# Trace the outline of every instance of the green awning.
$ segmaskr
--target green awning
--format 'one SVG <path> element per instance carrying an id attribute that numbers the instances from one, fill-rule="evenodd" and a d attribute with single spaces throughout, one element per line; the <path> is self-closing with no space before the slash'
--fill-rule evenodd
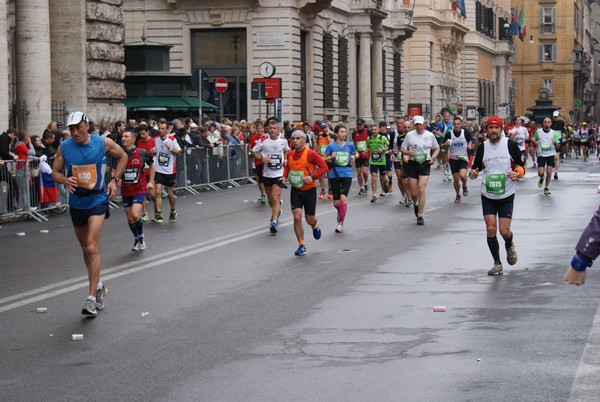
<path id="1" fill-rule="evenodd" d="M 136 110 L 147 110 L 151 111 L 170 110 L 177 110 L 198 109 L 198 98 L 185 96 L 175 97 L 169 97 L 163 96 L 161 97 L 151 96 L 145 97 L 127 97 L 124 102 L 126 108 Z M 205 101 L 202 101 L 202 109 L 207 110 L 218 111 L 219 107 Z"/>

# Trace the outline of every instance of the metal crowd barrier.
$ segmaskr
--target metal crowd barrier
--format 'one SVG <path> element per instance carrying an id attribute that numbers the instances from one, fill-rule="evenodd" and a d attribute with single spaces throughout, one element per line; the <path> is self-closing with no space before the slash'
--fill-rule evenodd
<path id="1" fill-rule="evenodd" d="M 12 218 L 29 217 L 38 221 L 47 221 L 50 214 L 57 212 L 65 212 L 68 198 L 66 189 L 52 181 L 50 173 L 43 171 L 38 161 L 15 160 L 17 161 L 0 161 L 0 218 Z"/>
<path id="2" fill-rule="evenodd" d="M 50 173 L 43 172 L 38 161 L 0 161 L 0 218 L 12 218 L 29 217 L 38 221 L 47 221 L 51 213 L 67 211 L 68 206 L 68 192 L 64 186 L 53 183 Z M 252 159 L 245 144 L 220 146 L 213 148 L 193 148 L 176 158 L 176 183 L 174 190 L 197 194 L 205 189 L 219 191 L 223 188 L 238 187 L 246 183 L 255 183 L 252 170 Z M 113 162 L 109 156 L 104 178 L 106 184 L 110 181 Z M 120 191 L 110 204 L 110 208 L 118 208 L 121 199 Z"/>

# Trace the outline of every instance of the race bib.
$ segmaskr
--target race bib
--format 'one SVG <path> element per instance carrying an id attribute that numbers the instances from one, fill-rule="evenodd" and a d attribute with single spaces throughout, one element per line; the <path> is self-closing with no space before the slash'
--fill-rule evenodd
<path id="1" fill-rule="evenodd" d="M 303 179 L 304 177 L 304 173 L 303 171 L 291 170 L 288 175 L 288 180 L 292 186 L 298 188 L 302 188 L 304 185 Z"/>
<path id="2" fill-rule="evenodd" d="M 417 151 L 415 157 L 414 161 L 420 164 L 424 163 L 427 160 L 428 154 L 426 151 Z"/>
<path id="3" fill-rule="evenodd" d="M 350 153 L 346 151 L 339 151 L 337 152 L 336 153 L 335 160 L 335 164 L 339 166 L 347 166 L 350 162 Z"/>
<path id="4" fill-rule="evenodd" d="M 381 160 L 381 154 L 377 152 L 373 152 L 372 151 L 371 156 L 372 161 L 377 162 Z"/>
<path id="5" fill-rule="evenodd" d="M 486 177 L 486 181 L 485 183 L 486 189 L 489 194 L 501 195 L 505 193 L 506 185 L 506 174 L 490 174 Z"/>
<path id="6" fill-rule="evenodd" d="M 367 146 L 366 141 L 360 141 L 356 142 L 356 148 L 358 152 L 364 152 L 367 148 Z"/>
<path id="7" fill-rule="evenodd" d="M 138 169 L 136 168 L 128 168 L 124 170 L 123 180 L 125 184 L 136 184 L 139 182 L 139 178 Z"/>
<path id="8" fill-rule="evenodd" d="M 160 166 L 164 167 L 168 167 L 169 165 L 170 159 L 170 155 L 166 153 L 160 152 L 158 155 L 158 162 Z"/>
<path id="9" fill-rule="evenodd" d="M 277 170 L 281 169 L 282 165 L 282 155 L 278 154 L 272 154 L 268 156 L 270 161 L 269 162 L 267 166 L 271 169 L 273 170 Z"/>
<path id="10" fill-rule="evenodd" d="M 516 136 L 515 141 L 519 146 L 522 146 L 524 142 L 522 137 L 517 137 Z"/>
<path id="11" fill-rule="evenodd" d="M 93 190 L 97 183 L 97 171 L 96 164 L 91 164 L 87 165 L 72 165 L 72 175 L 78 179 L 77 187 L 84 189 Z"/>
<path id="12" fill-rule="evenodd" d="M 552 150 L 553 146 L 554 145 L 550 142 L 543 141 L 540 145 L 541 149 L 541 151 L 548 151 Z"/>
<path id="13" fill-rule="evenodd" d="M 320 145 L 320 154 L 323 155 L 325 154 L 325 151 L 327 147 L 327 145 Z"/>

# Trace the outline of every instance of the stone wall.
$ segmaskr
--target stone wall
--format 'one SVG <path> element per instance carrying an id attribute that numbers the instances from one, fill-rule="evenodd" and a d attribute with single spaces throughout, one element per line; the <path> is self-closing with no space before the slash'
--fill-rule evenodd
<path id="1" fill-rule="evenodd" d="M 86 43 L 85 47 L 88 108 L 88 112 L 93 120 L 98 123 L 109 123 L 125 118 L 126 110 L 122 103 L 126 96 L 124 81 L 125 76 L 124 53 L 124 22 L 122 6 L 122 0 L 88 0 L 85 9 L 85 16 L 86 22 L 85 31 Z"/>
<path id="2" fill-rule="evenodd" d="M 8 38 L 7 36 L 8 28 L 7 24 L 8 20 L 7 0 L 0 0 L 0 132 L 4 131 L 9 126 L 9 106 L 8 79 L 9 75 L 8 64 Z"/>

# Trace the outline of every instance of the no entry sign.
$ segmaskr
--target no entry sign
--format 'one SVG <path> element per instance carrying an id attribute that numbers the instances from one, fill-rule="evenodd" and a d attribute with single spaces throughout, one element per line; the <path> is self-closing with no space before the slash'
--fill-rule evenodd
<path id="1" fill-rule="evenodd" d="M 215 82 L 215 88 L 218 92 L 223 93 L 227 91 L 228 87 L 228 83 L 226 79 L 222 77 L 218 78 L 217 78 Z"/>

